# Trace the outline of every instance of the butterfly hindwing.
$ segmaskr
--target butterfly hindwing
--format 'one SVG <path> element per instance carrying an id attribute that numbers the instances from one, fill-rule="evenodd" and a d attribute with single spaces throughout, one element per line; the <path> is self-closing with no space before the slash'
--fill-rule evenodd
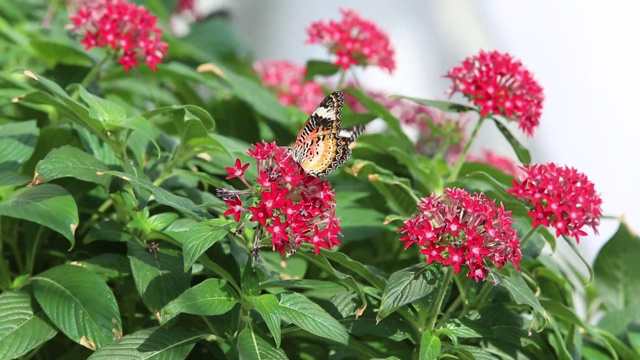
<path id="1" fill-rule="evenodd" d="M 350 157 L 351 151 L 349 146 L 364 130 L 364 126 L 359 126 L 341 129 L 341 112 L 343 104 L 343 94 L 339 91 L 335 91 L 325 98 L 312 113 L 301 130 L 294 146 L 293 155 L 294 160 L 299 163 L 305 172 L 313 176 L 324 176 L 341 165 Z"/>

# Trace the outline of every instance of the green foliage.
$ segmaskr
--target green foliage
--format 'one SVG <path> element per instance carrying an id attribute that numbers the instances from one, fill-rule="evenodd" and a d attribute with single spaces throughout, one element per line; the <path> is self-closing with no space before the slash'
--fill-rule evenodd
<path id="1" fill-rule="evenodd" d="M 346 127 L 381 118 L 389 131 L 362 135 L 354 145 L 352 160 L 327 177 L 335 191 L 343 245 L 316 255 L 311 246 L 303 246 L 294 254 L 278 254 L 265 245 L 254 258 L 254 240 L 261 230 L 248 223 L 243 226 L 222 215 L 227 208 L 214 189 L 242 186 L 238 179 L 225 179 L 236 157 L 247 163 L 251 159 L 246 153 L 250 143 L 265 140 L 287 146 L 295 139 L 304 116 L 300 110 L 281 105 L 276 95 L 260 83 L 251 69 L 249 52 L 223 16 L 204 19 L 183 39 L 165 33 L 172 57 L 154 72 L 141 66 L 125 73 L 114 60 L 96 61 L 105 51 L 87 51 L 63 29 L 69 18 L 60 3 L 0 1 L 1 97 L 0 141 L 0 358 L 5 359 L 130 359 L 238 358 L 247 359 L 371 359 L 538 359 L 543 358 L 640 359 L 640 238 L 624 223 L 599 253 L 589 280 L 555 256 L 556 238 L 546 229 L 532 231 L 527 207 L 507 192 L 513 177 L 489 165 L 465 162 L 453 167 L 440 157 L 421 154 L 402 129 L 399 118 L 360 88 L 344 89 L 366 109 L 361 114 L 345 107 L 343 119 Z M 519 271 L 508 265 L 479 282 L 435 264 L 427 265 L 422 254 L 398 241 L 401 222 L 415 213 L 418 199 L 454 186 L 485 194 L 513 213 L 520 238 L 528 238 Z M 307 62 L 306 80 L 343 74 L 341 68 L 320 59 Z M 522 164 L 532 161 L 529 152 L 498 120 L 492 119 Z M 451 113 L 477 111 L 472 107 L 448 102 L 397 96 Z M 143 1 L 166 26 L 175 1 Z M 588 310 L 584 319 L 577 310 L 575 294 L 583 295 Z M 427 127 L 437 136 L 447 135 L 428 118 Z M 245 175 L 250 180 L 257 176 L 253 163 Z M 51 22 L 45 30 L 41 22 L 46 13 Z"/>

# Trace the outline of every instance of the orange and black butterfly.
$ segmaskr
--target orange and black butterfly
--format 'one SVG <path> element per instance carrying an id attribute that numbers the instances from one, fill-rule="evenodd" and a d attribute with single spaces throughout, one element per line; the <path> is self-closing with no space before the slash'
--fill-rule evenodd
<path id="1" fill-rule="evenodd" d="M 341 91 L 335 91 L 325 98 L 312 113 L 300 131 L 292 151 L 293 158 L 303 169 L 307 174 L 317 177 L 324 176 L 343 164 L 351 155 L 350 145 L 364 130 L 364 125 L 360 125 L 342 129 L 341 124 L 341 113 L 343 105 L 343 95 Z"/>

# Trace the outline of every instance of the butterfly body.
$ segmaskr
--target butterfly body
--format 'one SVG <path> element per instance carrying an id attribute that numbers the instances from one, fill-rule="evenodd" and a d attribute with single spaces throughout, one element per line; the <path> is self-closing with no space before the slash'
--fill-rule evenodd
<path id="1" fill-rule="evenodd" d="M 292 152 L 293 159 L 299 164 L 307 174 L 318 177 L 324 176 L 343 164 L 351 156 L 350 144 L 365 130 L 363 125 L 342 129 L 341 124 L 341 112 L 343 104 L 343 94 L 339 91 L 335 91 L 325 98 L 318 106 L 310 116 L 299 133 Z"/>

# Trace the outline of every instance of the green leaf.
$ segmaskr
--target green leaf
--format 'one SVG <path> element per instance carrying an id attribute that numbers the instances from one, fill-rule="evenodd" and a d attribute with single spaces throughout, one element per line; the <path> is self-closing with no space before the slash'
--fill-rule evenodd
<path id="1" fill-rule="evenodd" d="M 245 360 L 277 360 L 279 359 L 284 360 L 288 358 L 282 349 L 276 349 L 267 341 L 252 331 L 251 328 L 247 327 L 239 333 L 237 344 L 239 358 Z"/>
<path id="2" fill-rule="evenodd" d="M 634 350 L 638 353 L 640 353 L 640 333 L 637 331 L 630 331 L 627 335 L 629 342 Z"/>
<path id="3" fill-rule="evenodd" d="M 213 72 L 229 84 L 235 96 L 248 104 L 257 112 L 262 115 L 283 125 L 291 127 L 292 123 L 287 115 L 284 107 L 273 94 L 264 87 L 252 80 L 236 73 L 218 63 L 212 64 L 201 65 L 200 71 L 209 71 Z"/>
<path id="4" fill-rule="evenodd" d="M 8 197 L 4 202 L 0 203 L 0 215 L 12 217 L 34 222 L 58 232 L 69 240 L 72 248 L 75 242 L 74 233 L 79 223 L 78 210 L 74 198 L 63 188 L 57 185 L 51 184 L 42 184 L 35 187 L 19 189 Z"/>
<path id="5" fill-rule="evenodd" d="M 98 184 L 106 188 L 109 183 L 109 178 L 96 174 L 100 171 L 108 170 L 109 168 L 106 164 L 87 153 L 75 147 L 66 145 L 52 150 L 46 157 L 37 164 L 36 170 L 41 181 L 48 182 L 59 178 L 70 177 Z"/>
<path id="6" fill-rule="evenodd" d="M 425 331 L 422 336 L 420 344 L 419 353 L 419 360 L 435 360 L 437 359 L 441 349 L 441 342 L 439 338 L 430 331 Z"/>
<path id="7" fill-rule="evenodd" d="M 350 275 L 344 273 L 334 268 L 325 257 L 315 256 L 311 251 L 307 252 L 299 251 L 296 255 L 306 259 L 310 263 L 314 264 L 323 270 L 339 279 L 340 281 L 339 283 L 349 289 L 356 292 L 360 295 L 362 295 L 362 292 L 354 278 Z"/>
<path id="8" fill-rule="evenodd" d="M 366 266 L 359 262 L 350 258 L 350 257 L 345 254 L 341 252 L 336 252 L 328 251 L 323 253 L 324 257 L 335 262 L 339 264 L 346 269 L 353 271 L 379 290 L 383 290 L 385 286 L 385 280 L 379 277 Z"/>
<path id="9" fill-rule="evenodd" d="M 105 280 L 120 278 L 131 275 L 131 269 L 129 259 L 124 255 L 113 253 L 103 253 L 84 260 L 71 262 L 72 265 L 78 265 L 87 269 L 95 273 Z"/>
<path id="10" fill-rule="evenodd" d="M 157 327 L 144 329 L 123 337 L 118 342 L 105 346 L 94 353 L 87 359 L 94 360 L 131 359 L 157 360 L 180 359 L 185 359 L 194 347 L 195 342 L 205 337 L 204 334 L 193 333 L 173 328 L 170 329 Z"/>
<path id="11" fill-rule="evenodd" d="M 349 242 L 356 240 L 360 240 L 367 239 L 385 230 L 393 231 L 393 228 L 383 223 L 384 215 L 376 210 L 364 207 L 358 204 L 350 203 L 342 203 L 336 198 L 337 205 L 336 210 L 336 217 L 341 218 L 340 227 L 345 239 Z"/>
<path id="12" fill-rule="evenodd" d="M 39 59 L 47 62 L 48 67 L 52 68 L 59 64 L 72 65 L 84 67 L 91 67 L 93 62 L 86 52 L 69 45 L 68 43 L 63 42 L 52 39 L 48 39 L 35 39 L 30 42 L 30 46 L 39 54 Z"/>
<path id="13" fill-rule="evenodd" d="M 595 330 L 611 345 L 617 355 L 619 355 L 621 359 L 629 359 L 638 360 L 640 359 L 640 355 L 632 350 L 628 347 L 614 335 L 606 331 L 596 328 Z"/>
<path id="14" fill-rule="evenodd" d="M 34 311 L 32 304 L 32 299 L 29 293 L 21 291 L 8 291 L 0 294 L 0 358 L 5 359 L 12 359 L 20 357 L 55 336 L 57 331 L 49 323 L 42 311 Z"/>
<path id="15" fill-rule="evenodd" d="M 280 313 L 285 320 L 294 324 L 306 331 L 317 336 L 329 339 L 345 345 L 349 342 L 349 335 L 342 325 L 322 308 L 301 294 L 295 293 L 286 293 L 281 295 L 280 300 Z"/>
<path id="16" fill-rule="evenodd" d="M 139 115 L 146 119 L 150 120 L 156 116 L 163 114 L 180 113 L 185 115 L 182 116 L 182 120 L 187 121 L 190 119 L 186 118 L 187 113 L 192 115 L 199 119 L 208 131 L 212 131 L 215 127 L 215 122 L 212 116 L 204 109 L 200 107 L 193 105 L 173 105 L 171 106 L 162 107 L 143 113 Z"/>
<path id="17" fill-rule="evenodd" d="M 479 347 L 472 346 L 466 345 L 460 345 L 453 348 L 458 351 L 458 354 L 464 353 L 465 355 L 468 354 L 472 359 L 477 360 L 499 360 L 499 358 L 487 351 Z"/>
<path id="18" fill-rule="evenodd" d="M 78 85 L 77 87 L 81 99 L 88 105 L 89 115 L 94 119 L 99 121 L 108 130 L 114 130 L 127 116 L 125 109 L 119 105 L 111 101 L 101 98 L 90 93 L 83 87 Z"/>
<path id="19" fill-rule="evenodd" d="M 103 133 L 104 129 L 100 122 L 90 117 L 88 109 L 85 106 L 69 96 L 64 89 L 54 82 L 46 78 L 36 74 L 29 70 L 23 69 L 17 69 L 11 73 L 21 73 L 30 78 L 35 80 L 45 88 L 48 92 L 41 91 L 29 93 L 22 101 L 49 104 L 53 106 L 63 115 L 67 116 L 75 122 L 91 130 L 94 134 Z"/>
<path id="20" fill-rule="evenodd" d="M 422 164 L 416 157 L 411 155 L 399 148 L 395 147 L 392 147 L 387 150 L 400 162 L 405 165 L 410 172 L 412 177 L 419 183 L 423 185 L 425 190 L 442 189 L 443 187 L 443 179 Z"/>
<path id="21" fill-rule="evenodd" d="M 593 269 L 591 266 L 589 261 L 583 256 L 581 251 L 578 248 L 573 238 L 570 238 L 565 235 L 561 236 L 582 262 L 584 264 L 588 271 L 590 276 L 586 283 L 584 285 L 586 286 L 593 281 L 595 274 Z"/>
<path id="22" fill-rule="evenodd" d="M 342 126 L 347 127 L 359 125 L 364 125 L 376 119 L 378 116 L 368 113 L 354 113 L 344 108 L 341 116 L 342 120 Z M 390 135 L 395 139 L 398 137 L 392 134 Z M 363 138 L 359 137 L 359 144 Z M 371 136 L 376 134 L 367 134 Z M 304 115 L 308 116 L 307 114 Z"/>
<path id="23" fill-rule="evenodd" d="M 128 255 L 136 287 L 145 305 L 156 317 L 161 324 L 165 323 L 174 316 L 165 313 L 164 308 L 169 302 L 175 299 L 188 289 L 191 281 L 191 273 L 186 273 L 182 271 L 183 260 L 181 254 L 174 250 L 161 248 L 157 254 L 150 253 L 145 247 L 134 241 L 129 243 Z"/>
<path id="24" fill-rule="evenodd" d="M 501 286 L 505 288 L 510 293 L 517 304 L 528 305 L 539 315 L 541 315 L 544 319 L 548 321 L 548 317 L 544 309 L 533 292 L 525 282 L 521 274 L 515 271 L 510 271 L 510 275 L 509 277 L 497 272 L 492 273 Z M 544 327 L 547 321 L 541 321 L 543 322 L 537 326 L 540 328 Z"/>
<path id="25" fill-rule="evenodd" d="M 340 71 L 341 67 L 333 64 L 329 62 L 316 60 L 308 60 L 306 66 L 306 72 L 304 77 L 304 81 L 308 81 L 312 80 L 316 76 L 330 76 L 335 74 Z"/>
<path id="26" fill-rule="evenodd" d="M 146 220 L 147 224 L 151 230 L 158 231 L 158 232 L 163 230 L 176 220 L 180 218 L 178 214 L 171 212 L 162 212 L 164 213 L 159 213 L 151 216 Z"/>
<path id="27" fill-rule="evenodd" d="M 87 244 L 96 241 L 104 241 L 127 242 L 135 238 L 134 236 L 128 232 L 126 228 L 121 224 L 113 220 L 105 220 L 93 226 L 91 229 L 83 239 L 83 243 Z"/>
<path id="28" fill-rule="evenodd" d="M 474 111 L 475 109 L 471 107 L 464 105 L 451 102 L 436 100 L 423 99 L 410 97 L 401 95 L 390 95 L 389 98 L 400 98 L 408 100 L 419 104 L 428 106 L 436 108 L 443 110 L 447 112 L 463 112 Z"/>
<path id="29" fill-rule="evenodd" d="M 246 296 L 245 298 L 263 318 L 278 347 L 280 347 L 281 341 L 281 318 L 279 310 L 278 300 L 275 295 L 269 294 L 265 294 L 258 296 Z"/>
<path id="30" fill-rule="evenodd" d="M 137 187 L 150 192 L 158 203 L 169 206 L 185 213 L 201 219 L 209 219 L 213 217 L 210 214 L 202 210 L 188 198 L 178 196 L 160 187 L 154 185 L 149 181 L 135 177 L 131 175 L 116 171 L 105 171 L 99 173 L 118 177 L 130 183 L 134 188 Z"/>
<path id="31" fill-rule="evenodd" d="M 617 231 L 605 244 L 598 253 L 594 263 L 595 280 L 594 284 L 601 300 L 609 311 L 614 310 L 622 310 L 630 308 L 640 309 L 640 279 L 637 275 L 640 271 L 640 237 L 631 231 L 625 222 L 621 222 Z"/>
<path id="32" fill-rule="evenodd" d="M 182 242 L 184 255 L 184 271 L 186 272 L 197 260 L 200 256 L 214 244 L 226 236 L 231 225 L 230 221 L 223 219 L 214 219 L 207 221 L 201 222 L 190 229 L 185 235 Z"/>
<path id="33" fill-rule="evenodd" d="M 369 182 L 377 189 L 387 202 L 389 208 L 397 213 L 406 217 L 410 216 L 416 209 L 418 198 L 411 187 L 408 179 L 398 177 L 388 170 L 382 168 L 371 162 L 367 161 L 356 160 L 352 170 L 354 176 Z"/>
<path id="34" fill-rule="evenodd" d="M 16 186 L 22 186 L 27 184 L 31 181 L 30 177 L 19 173 L 15 171 L 0 171 L 0 187 L 5 186 L 15 187 Z"/>
<path id="35" fill-rule="evenodd" d="M 504 173 L 501 171 L 487 164 L 479 163 L 465 162 L 462 167 L 458 178 L 467 177 L 477 179 L 487 180 L 493 190 L 500 190 L 503 192 L 512 186 L 513 177 Z"/>
<path id="36" fill-rule="evenodd" d="M 0 125 L 0 171 L 14 171 L 19 170 L 26 161 L 30 158 L 34 151 L 39 135 L 39 131 L 35 120 L 25 121 Z"/>
<path id="37" fill-rule="evenodd" d="M 344 90 L 352 95 L 371 113 L 379 117 L 384 121 L 385 121 L 390 130 L 396 134 L 401 142 L 399 147 L 403 147 L 406 145 L 411 145 L 412 143 L 403 130 L 398 119 L 391 114 L 384 106 L 368 96 L 361 90 L 356 88 L 348 88 Z"/>
<path id="38" fill-rule="evenodd" d="M 529 151 L 522 145 L 519 142 L 504 125 L 495 118 L 491 118 L 494 122 L 507 141 L 509 142 L 517 156 L 520 162 L 524 164 L 529 164 L 531 161 L 531 157 Z"/>
<path id="39" fill-rule="evenodd" d="M 445 327 L 437 330 L 445 334 L 453 340 L 455 345 L 457 342 L 457 338 L 481 338 L 482 336 L 475 327 L 473 328 L 467 325 L 467 323 L 474 324 L 470 320 L 464 319 L 464 321 L 460 321 L 459 319 L 450 319 L 445 325 Z M 448 330 L 445 333 L 444 329 Z"/>
<path id="40" fill-rule="evenodd" d="M 199 153 L 209 151 L 215 150 L 229 154 L 222 144 L 210 137 L 205 127 L 199 119 L 191 119 L 184 122 L 181 127 L 180 134 L 180 144 L 174 156 L 178 160 L 183 161 L 192 157 Z"/>
<path id="41" fill-rule="evenodd" d="M 54 324 L 72 340 L 90 349 L 94 350 L 115 341 L 118 335 L 122 333 L 122 325 L 116 299 L 108 286 L 99 276 L 88 270 L 78 266 L 62 265 L 50 269 L 32 278 L 34 295 L 41 307 Z"/>
<path id="42" fill-rule="evenodd" d="M 190 27 L 191 31 L 185 36 L 171 44 L 172 49 L 180 46 L 184 46 L 186 52 L 185 56 L 188 58 L 204 59 L 198 61 L 205 61 L 209 59 L 219 59 L 221 58 L 234 59 L 241 57 L 245 60 L 250 51 L 248 46 L 238 32 L 234 22 L 227 15 L 219 16 L 213 12 L 212 15 L 191 24 Z M 171 13 L 174 8 L 170 7 L 167 12 Z M 148 3 L 156 3 L 152 1 Z"/>
<path id="43" fill-rule="evenodd" d="M 398 271 L 392 274 L 388 280 L 382 296 L 379 310 L 378 317 L 382 318 L 386 317 L 401 307 L 414 301 L 428 296 L 432 296 L 433 291 L 440 285 L 438 279 L 438 273 L 434 268 L 427 267 L 423 264 L 419 264 Z"/>
<path id="44" fill-rule="evenodd" d="M 197 315 L 210 316 L 223 314 L 230 310 L 237 302 L 226 283 L 218 279 L 208 279 L 185 291 L 177 298 L 169 303 L 165 308 L 165 313 L 175 315 L 181 313 L 187 313 Z"/>

